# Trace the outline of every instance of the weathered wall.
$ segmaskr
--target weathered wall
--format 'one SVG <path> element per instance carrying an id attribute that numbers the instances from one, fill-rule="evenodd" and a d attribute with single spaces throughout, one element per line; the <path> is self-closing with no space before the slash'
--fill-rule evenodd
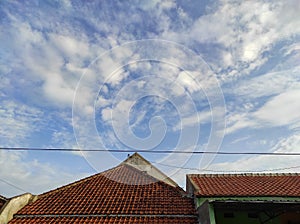
<path id="1" fill-rule="evenodd" d="M 214 209 L 213 209 L 212 205 L 210 205 L 208 201 L 205 201 L 202 205 L 198 207 L 197 212 L 198 210 L 199 223 L 202 224 L 216 224 L 215 219 Z"/>
<path id="2" fill-rule="evenodd" d="M 164 182 L 174 187 L 176 187 L 178 186 L 176 182 L 175 182 L 159 170 L 155 167 L 148 161 L 146 160 L 137 153 L 135 153 L 128 158 L 122 163 L 130 165 L 134 167 L 139 170 L 147 172 L 148 175 L 155 177 L 155 178 Z"/>
<path id="3" fill-rule="evenodd" d="M 29 193 L 27 193 L 25 194 L 11 198 L 4 206 L 1 211 L 0 216 L 0 224 L 6 224 L 12 219 L 14 214 L 26 205 L 31 202 L 35 201 L 37 198 L 37 196 L 35 196 Z"/>

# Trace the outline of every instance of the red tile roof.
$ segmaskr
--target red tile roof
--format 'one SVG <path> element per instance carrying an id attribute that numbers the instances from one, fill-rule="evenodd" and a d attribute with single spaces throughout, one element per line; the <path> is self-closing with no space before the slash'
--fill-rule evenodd
<path id="1" fill-rule="evenodd" d="M 39 196 L 38 200 L 33 203 L 26 206 L 18 212 L 10 223 L 35 223 L 48 222 L 79 223 L 197 223 L 197 218 L 192 199 L 187 197 L 182 189 L 178 187 L 173 187 L 161 181 L 155 179 L 149 175 L 127 164 L 121 164 L 121 165 L 102 173 L 95 175 L 46 193 Z"/>
<path id="2" fill-rule="evenodd" d="M 204 197 L 221 196 L 277 196 L 296 197 L 300 197 L 300 174 L 203 174 L 199 175 L 191 174 L 193 175 L 188 175 L 188 177 L 195 189 L 195 195 Z"/>

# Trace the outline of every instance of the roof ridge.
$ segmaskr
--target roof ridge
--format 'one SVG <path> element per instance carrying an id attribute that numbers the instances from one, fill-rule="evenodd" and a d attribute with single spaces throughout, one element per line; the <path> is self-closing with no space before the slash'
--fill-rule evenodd
<path id="1" fill-rule="evenodd" d="M 300 173 L 265 173 L 256 172 L 258 173 L 252 172 L 254 173 L 215 173 L 211 174 L 206 173 L 196 174 L 187 174 L 187 176 L 191 177 L 195 176 L 206 177 L 219 177 L 242 176 L 261 176 L 300 176 Z"/>

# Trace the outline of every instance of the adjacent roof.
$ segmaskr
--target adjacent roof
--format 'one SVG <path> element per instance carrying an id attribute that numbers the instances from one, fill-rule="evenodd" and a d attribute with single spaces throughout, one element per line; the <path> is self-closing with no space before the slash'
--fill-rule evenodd
<path id="1" fill-rule="evenodd" d="M 197 196 L 207 197 L 218 196 L 268 196 L 291 197 L 300 197 L 300 174 L 197 174 L 188 175 L 188 178 L 195 190 L 194 194 Z"/>
<path id="2" fill-rule="evenodd" d="M 53 222 L 57 223 L 61 222 L 66 223 L 168 223 L 197 223 L 197 218 L 192 199 L 187 197 L 185 193 L 181 188 L 172 186 L 151 176 L 145 172 L 123 162 L 122 164 L 110 170 L 84 179 L 57 189 L 40 195 L 37 201 L 26 206 L 18 212 L 10 223 L 30 223 Z"/>

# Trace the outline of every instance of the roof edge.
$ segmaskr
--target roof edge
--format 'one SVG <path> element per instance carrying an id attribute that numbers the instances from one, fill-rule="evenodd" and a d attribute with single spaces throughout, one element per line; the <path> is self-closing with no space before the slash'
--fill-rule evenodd
<path id="1" fill-rule="evenodd" d="M 268 173 L 256 172 L 258 173 L 252 172 L 254 173 L 210 173 L 192 174 L 187 174 L 187 176 L 192 177 L 222 177 L 239 176 L 300 176 L 300 173 Z"/>

